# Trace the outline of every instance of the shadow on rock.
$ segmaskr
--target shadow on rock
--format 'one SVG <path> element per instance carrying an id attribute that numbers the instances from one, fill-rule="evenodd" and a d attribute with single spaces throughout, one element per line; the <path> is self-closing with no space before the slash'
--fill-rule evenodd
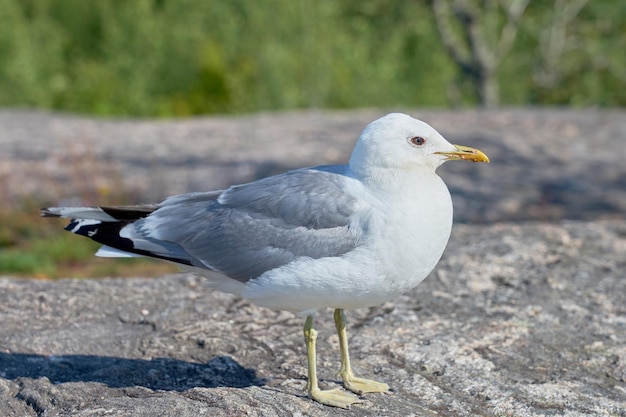
<path id="1" fill-rule="evenodd" d="M 47 377 L 52 383 L 79 382 L 99 382 L 113 388 L 140 386 L 155 390 L 182 391 L 197 387 L 230 387 L 241 388 L 254 385 L 263 385 L 265 381 L 257 377 L 254 370 L 244 368 L 229 356 L 217 356 L 205 364 L 193 363 L 170 358 L 157 358 L 149 360 L 85 355 L 72 355 L 50 356 L 16 353 L 0 353 L 0 376 L 9 379 L 24 377 L 33 378 Z"/>

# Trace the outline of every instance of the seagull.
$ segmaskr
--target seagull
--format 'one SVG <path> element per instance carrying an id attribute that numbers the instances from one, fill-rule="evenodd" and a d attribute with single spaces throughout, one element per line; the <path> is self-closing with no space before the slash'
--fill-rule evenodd
<path id="1" fill-rule="evenodd" d="M 360 135 L 347 165 L 328 165 L 298 169 L 220 191 L 198 192 L 172 196 L 157 204 L 128 206 L 74 207 L 52 207 L 42 209 L 42 216 L 70 218 L 67 230 L 104 244 L 95 255 L 109 257 L 146 256 L 181 264 L 206 277 L 215 289 L 236 294 L 262 307 L 291 311 L 305 318 L 304 333 L 308 364 L 307 392 L 312 399 L 325 405 L 346 408 L 361 401 L 355 394 L 390 391 L 387 384 L 354 376 L 350 361 L 344 310 L 377 306 L 417 286 L 434 268 L 442 256 L 451 232 L 453 208 L 449 191 L 435 170 L 449 159 L 489 163 L 488 157 L 478 149 L 451 144 L 428 124 L 401 113 L 391 113 L 371 122 Z M 340 345 L 341 365 L 339 374 L 346 389 L 320 390 L 317 377 L 315 311 L 332 307 Z"/>

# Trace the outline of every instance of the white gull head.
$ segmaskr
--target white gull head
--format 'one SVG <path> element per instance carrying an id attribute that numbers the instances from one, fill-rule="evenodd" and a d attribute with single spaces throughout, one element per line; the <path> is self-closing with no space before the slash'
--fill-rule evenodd
<path id="1" fill-rule="evenodd" d="M 409 171 L 425 169 L 433 171 L 447 160 L 454 159 L 463 159 L 487 162 L 486 156 L 477 150 L 449 143 L 444 137 L 428 124 L 401 113 L 390 113 L 370 123 L 363 131 L 354 149 L 350 159 L 350 169 L 362 177 L 367 177 L 384 175 L 381 170 L 392 171 Z"/>

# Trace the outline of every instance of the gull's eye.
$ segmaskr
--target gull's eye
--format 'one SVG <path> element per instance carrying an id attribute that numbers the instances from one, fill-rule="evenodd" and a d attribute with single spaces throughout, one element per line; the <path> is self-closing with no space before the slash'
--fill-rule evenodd
<path id="1" fill-rule="evenodd" d="M 420 136 L 417 136 L 409 138 L 409 141 L 412 145 L 417 146 L 422 146 L 426 143 L 426 139 Z"/>

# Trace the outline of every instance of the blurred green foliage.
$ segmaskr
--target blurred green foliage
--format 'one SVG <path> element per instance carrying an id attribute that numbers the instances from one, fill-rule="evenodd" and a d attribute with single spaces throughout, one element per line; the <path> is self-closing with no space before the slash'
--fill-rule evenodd
<path id="1" fill-rule="evenodd" d="M 429 1 L 347 0 L 339 1 L 251 0 L 0 0 L 0 106 L 27 106 L 103 115 L 169 116 L 300 108 L 323 108 L 473 105 L 478 100 L 464 84 L 467 80 L 444 49 L 438 35 Z M 590 106 L 623 106 L 626 102 L 626 1 L 591 0 L 566 30 L 567 45 L 558 51 L 546 47 L 546 33 L 554 19 L 556 0 L 533 0 L 524 14 L 514 46 L 496 72 L 502 105 L 550 104 Z"/>

